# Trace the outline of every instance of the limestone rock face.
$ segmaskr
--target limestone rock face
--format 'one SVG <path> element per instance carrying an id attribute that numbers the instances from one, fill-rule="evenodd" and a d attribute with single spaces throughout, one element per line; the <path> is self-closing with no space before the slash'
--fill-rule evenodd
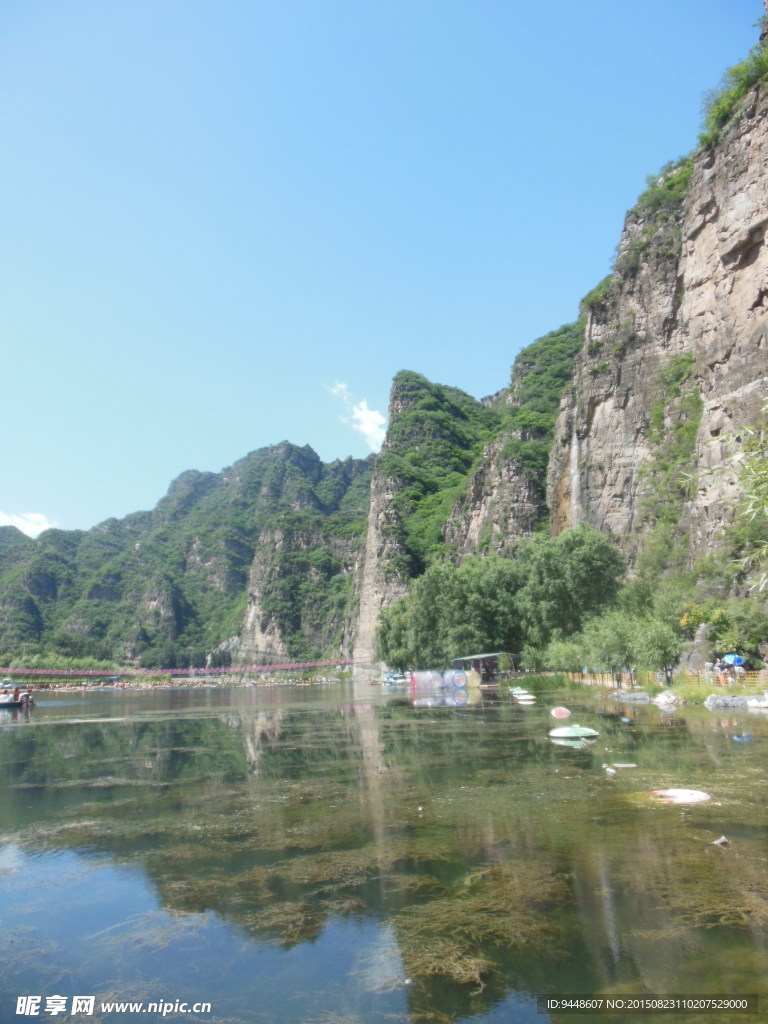
<path id="1" fill-rule="evenodd" d="M 375 472 L 371 490 L 371 502 L 364 554 L 359 569 L 359 585 L 358 590 L 359 610 L 353 654 L 354 659 L 363 662 L 372 662 L 375 654 L 375 637 L 379 616 L 384 608 L 407 591 L 407 580 L 403 575 L 392 570 L 393 562 L 402 552 L 398 528 L 399 518 L 394 502 L 398 487 L 397 482 Z"/>
<path id="2" fill-rule="evenodd" d="M 574 384 L 562 401 L 548 476 L 548 499 L 556 531 L 584 520 L 615 536 L 631 558 L 656 522 L 651 494 L 665 484 L 659 468 L 687 429 L 695 430 L 679 521 L 690 535 L 690 556 L 701 553 L 715 541 L 732 514 L 735 497 L 734 479 L 721 469 L 725 453 L 716 438 L 756 421 L 768 396 L 768 252 L 765 245 L 768 208 L 768 97 L 756 90 L 745 100 L 742 116 L 716 146 L 695 155 L 689 184 L 679 211 L 655 223 L 631 210 L 624 227 L 614 274 L 588 308 L 584 347 L 575 367 Z M 681 488 L 682 470 L 675 485 Z"/>
<path id="3" fill-rule="evenodd" d="M 525 521 L 526 488 L 515 487 L 501 451 L 506 438 L 499 435 L 501 416 L 492 409 L 495 399 L 483 404 L 455 388 L 435 384 L 410 371 L 402 371 L 395 377 L 390 397 L 388 433 L 374 472 L 365 549 L 359 571 L 359 610 L 354 648 L 354 659 L 371 661 L 375 653 L 375 634 L 381 612 L 407 589 L 409 580 L 423 572 L 436 548 L 447 542 L 460 557 L 486 545 L 485 539 L 494 539 L 514 516 Z M 468 490 L 444 522 L 445 511 L 439 500 L 442 494 L 455 495 L 468 480 Z M 512 512 L 519 498 L 520 509 Z"/>
<path id="4" fill-rule="evenodd" d="M 457 560 L 475 553 L 492 552 L 501 554 L 513 547 L 519 538 L 529 536 L 541 516 L 544 503 L 544 487 L 525 475 L 516 461 L 504 456 L 505 435 L 503 434 L 485 446 L 481 463 L 471 478 L 467 491 L 454 508 L 444 530 L 444 540 L 454 549 Z"/>
<path id="5" fill-rule="evenodd" d="M 716 437 L 756 421 L 768 396 L 768 251 L 764 243 L 768 218 L 768 95 L 750 97 L 744 117 L 712 157 L 698 161 L 684 225 L 681 267 L 684 291 L 679 314 L 681 340 L 693 354 L 704 405 L 696 452 L 699 484 L 690 509 L 693 540 L 697 551 L 707 546 L 719 532 L 735 497 L 732 478 L 715 471 L 725 455 Z"/>
<path id="6" fill-rule="evenodd" d="M 243 665 L 265 663 L 288 658 L 288 651 L 279 625 L 274 615 L 267 614 L 264 609 L 262 595 L 272 581 L 273 557 L 282 548 L 282 537 L 277 530 L 262 536 L 250 570 L 246 613 L 240 635 L 240 640 L 235 656 L 236 663 Z"/>
<path id="7" fill-rule="evenodd" d="M 365 546 L 362 557 L 356 569 L 358 614 L 354 635 L 353 657 L 356 661 L 372 663 L 375 653 L 375 637 L 379 617 L 383 609 L 407 591 L 408 581 L 407 576 L 393 568 L 404 553 L 400 516 L 396 506 L 396 497 L 400 487 L 400 483 L 377 467 L 373 476 Z M 389 422 L 406 411 L 409 401 L 408 396 L 394 386 L 390 398 L 388 416 Z M 382 450 L 392 443 L 389 432 Z"/>
<path id="8" fill-rule="evenodd" d="M 321 527 L 300 529 L 276 529 L 266 530 L 260 536 L 250 570 L 246 611 L 233 661 L 237 665 L 259 665 L 282 661 L 300 660 L 290 646 L 299 637 L 314 650 L 323 650 L 328 658 L 349 657 L 355 620 L 348 600 L 329 600 L 329 579 L 348 585 L 347 594 L 354 591 L 354 581 L 359 563 L 360 538 L 334 535 Z"/>

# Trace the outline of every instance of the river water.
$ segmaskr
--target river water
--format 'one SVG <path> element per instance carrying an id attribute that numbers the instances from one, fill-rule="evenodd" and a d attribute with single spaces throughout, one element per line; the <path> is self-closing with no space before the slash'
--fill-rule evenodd
<path id="1" fill-rule="evenodd" d="M 406 694 L 386 694 L 376 685 L 341 685 L 43 694 L 29 715 L 0 712 L 0 1021 L 35 1019 L 124 1024 L 162 1020 L 212 1024 L 429 1024 L 617 1020 L 756 1020 L 734 1011 L 603 1015 L 544 1010 L 537 999 L 577 995 L 602 998 L 759 995 L 768 1011 L 768 717 L 684 708 L 676 712 L 542 693 L 536 706 L 520 707 L 505 693 L 462 707 L 413 707 Z M 549 740 L 551 706 L 560 702 L 600 735 L 585 748 L 558 747 Z M 696 805 L 665 805 L 648 794 L 670 786 L 703 790 L 712 799 Z"/>

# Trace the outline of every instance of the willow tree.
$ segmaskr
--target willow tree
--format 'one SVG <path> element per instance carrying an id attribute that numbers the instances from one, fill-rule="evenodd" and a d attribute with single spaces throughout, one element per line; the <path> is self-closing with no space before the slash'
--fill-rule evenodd
<path id="1" fill-rule="evenodd" d="M 523 581 L 520 566 L 515 561 L 497 556 L 469 558 L 457 566 L 447 561 L 435 564 L 413 583 L 408 594 L 388 607 L 382 615 L 377 635 L 377 656 L 394 667 L 429 668 L 447 667 L 457 657 L 482 651 L 503 651 L 514 653 L 519 650 L 522 632 L 515 596 Z"/>

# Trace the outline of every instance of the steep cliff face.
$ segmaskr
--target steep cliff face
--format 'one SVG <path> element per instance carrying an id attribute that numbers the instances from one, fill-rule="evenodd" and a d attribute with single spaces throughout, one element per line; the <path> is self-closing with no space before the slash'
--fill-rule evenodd
<path id="1" fill-rule="evenodd" d="M 421 573 L 435 550 L 444 548 L 443 528 L 454 502 L 465 489 L 469 475 L 480 458 L 484 444 L 499 428 L 499 414 L 457 389 L 434 384 L 416 373 L 401 371 L 394 380 L 390 397 L 388 433 L 374 472 L 365 548 L 358 570 L 359 585 L 358 592 L 359 612 L 355 631 L 354 658 L 366 661 L 374 657 L 376 627 L 381 610 L 406 591 L 410 579 Z"/>
<path id="2" fill-rule="evenodd" d="M 683 228 L 684 244 L 681 268 L 684 291 L 679 316 L 681 337 L 694 358 L 703 401 L 703 411 L 695 453 L 699 484 L 690 509 L 693 538 L 697 550 L 708 544 L 720 530 L 735 496 L 728 477 L 711 471 L 723 461 L 721 445 L 715 440 L 725 432 L 756 422 L 768 394 L 768 251 L 765 245 L 768 209 L 768 93 L 753 94 L 745 105 L 744 118 L 713 153 L 706 154 L 698 161 Z"/>
<path id="3" fill-rule="evenodd" d="M 300 471 L 289 484 L 290 468 L 275 462 L 260 492 L 269 509 L 256 540 L 248 581 L 246 614 L 238 634 L 229 644 L 237 664 L 262 663 L 286 658 L 307 660 L 320 656 L 342 656 L 348 653 L 352 612 L 354 570 L 362 547 L 370 484 L 371 460 L 347 460 L 324 466 L 312 451 L 310 459 L 293 466 Z"/>
<path id="4" fill-rule="evenodd" d="M 373 478 L 365 547 L 356 571 L 358 581 L 357 598 L 359 610 L 354 639 L 353 657 L 362 662 L 371 662 L 375 654 L 376 629 L 381 611 L 408 589 L 408 578 L 403 570 L 397 568 L 405 556 L 396 501 L 400 484 L 394 479 L 376 471 Z"/>
<path id="5" fill-rule="evenodd" d="M 282 534 L 278 531 L 267 531 L 260 537 L 249 574 L 247 606 L 240 634 L 227 643 L 231 649 L 235 649 L 235 662 L 244 665 L 287 659 L 289 655 L 285 638 L 276 615 L 266 611 L 264 598 L 275 586 L 277 573 L 275 563 L 282 546 Z"/>
<path id="6" fill-rule="evenodd" d="M 418 380 L 415 388 L 399 374 L 391 389 L 388 416 L 389 427 L 382 450 L 383 460 L 379 459 L 372 480 L 365 546 L 356 570 L 357 583 L 356 596 L 359 610 L 354 636 L 353 658 L 362 662 L 370 662 L 374 659 L 376 630 L 380 612 L 394 600 L 406 592 L 410 576 L 408 569 L 409 562 L 402 508 L 397 501 L 406 483 L 396 461 L 401 450 L 407 451 L 407 444 L 401 443 L 397 435 L 397 426 L 405 416 L 416 408 L 421 394 Z"/>
<path id="7" fill-rule="evenodd" d="M 239 636 L 229 642 L 235 664 L 263 664 L 278 660 L 345 657 L 349 655 L 351 623 L 354 619 L 354 581 L 363 539 L 362 529 L 335 531 L 334 520 L 286 523 L 263 532 L 259 538 L 250 572 L 245 617 Z"/>
<path id="8" fill-rule="evenodd" d="M 718 469 L 724 459 L 717 437 L 755 421 L 768 395 L 768 258 L 764 244 L 768 215 L 768 95 L 756 88 L 743 102 L 740 117 L 716 144 L 663 174 L 626 218 L 614 274 L 585 300 L 587 318 L 583 347 L 576 364 L 573 385 L 562 401 L 548 474 L 548 499 L 556 531 L 584 520 L 616 536 L 631 557 L 660 523 L 687 534 L 691 558 L 713 544 L 732 515 L 735 493 L 732 478 Z"/>
<path id="9" fill-rule="evenodd" d="M 546 515 L 546 472 L 560 397 L 571 377 L 574 359 L 581 345 L 583 327 L 581 322 L 562 326 L 519 352 L 512 369 L 510 385 L 486 402 L 500 413 L 500 424 L 497 434 L 487 444 L 465 491 L 455 505 L 443 531 L 444 540 L 457 560 L 472 554 L 509 553 L 521 538 L 529 536 Z"/>
<path id="10" fill-rule="evenodd" d="M 443 532 L 446 543 L 457 560 L 478 553 L 492 552 L 502 554 L 513 548 L 517 540 L 530 535 L 543 514 L 545 498 L 543 485 L 530 475 L 524 472 L 516 459 L 509 456 L 506 449 L 510 434 L 516 439 L 520 436 L 518 431 L 504 432 L 485 446 L 479 467 L 472 475 L 465 493 L 455 505 Z"/>

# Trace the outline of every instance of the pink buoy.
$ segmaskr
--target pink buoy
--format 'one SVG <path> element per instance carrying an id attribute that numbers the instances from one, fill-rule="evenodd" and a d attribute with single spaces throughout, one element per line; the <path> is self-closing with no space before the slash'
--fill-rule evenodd
<path id="1" fill-rule="evenodd" d="M 566 707 L 559 706 L 552 709 L 551 712 L 552 717 L 559 719 L 564 719 L 570 717 L 571 713 Z"/>

